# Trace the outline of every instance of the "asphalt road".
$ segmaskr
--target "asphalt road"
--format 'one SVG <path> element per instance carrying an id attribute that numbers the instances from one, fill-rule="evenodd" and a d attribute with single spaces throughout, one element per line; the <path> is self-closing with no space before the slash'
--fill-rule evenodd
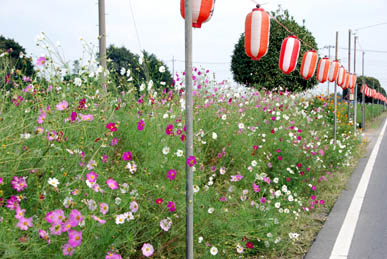
<path id="1" fill-rule="evenodd" d="M 323 227 L 305 258 L 308 259 L 336 259 L 340 258 L 361 259 L 371 258 L 374 259 L 387 259 L 387 135 L 386 130 L 381 137 L 381 141 L 371 173 L 365 195 L 361 195 L 362 203 L 360 213 L 356 222 L 353 219 L 355 215 L 348 213 L 349 208 L 353 206 L 352 202 L 354 195 L 359 199 L 355 194 L 357 190 L 360 180 L 364 174 L 371 163 L 370 156 L 385 123 L 384 120 L 379 130 L 372 132 L 367 137 L 372 139 L 366 156 L 360 160 L 358 165 L 348 183 L 346 188 L 336 203 Z M 339 233 L 345 221 L 345 225 L 353 225 L 354 233 Z M 347 242 L 349 251 L 342 253 L 343 249 L 337 249 L 341 244 Z M 346 237 L 345 239 L 340 239 L 340 235 Z"/>

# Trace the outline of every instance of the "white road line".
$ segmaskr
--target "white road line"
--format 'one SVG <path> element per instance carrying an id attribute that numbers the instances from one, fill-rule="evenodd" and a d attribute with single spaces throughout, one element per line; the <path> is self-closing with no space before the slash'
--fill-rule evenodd
<path id="1" fill-rule="evenodd" d="M 330 259 L 340 259 L 347 258 L 352 240 L 359 216 L 362 206 L 365 195 L 368 185 L 373 169 L 382 140 L 386 129 L 387 123 L 387 119 L 381 131 L 374 148 L 371 154 L 367 164 L 357 188 L 348 210 L 342 226 L 337 238 L 333 249 L 331 253 Z"/>

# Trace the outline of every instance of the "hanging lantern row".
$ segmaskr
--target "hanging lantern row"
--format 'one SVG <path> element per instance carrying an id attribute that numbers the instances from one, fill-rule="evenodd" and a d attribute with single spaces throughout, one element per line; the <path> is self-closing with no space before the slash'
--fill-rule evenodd
<path id="1" fill-rule="evenodd" d="M 315 50 L 310 50 L 305 53 L 302 61 L 301 70 L 301 76 L 306 80 L 310 79 L 314 74 L 316 69 L 318 57 L 318 55 Z"/>
<path id="2" fill-rule="evenodd" d="M 253 60 L 259 60 L 266 55 L 268 51 L 270 31 L 270 18 L 268 14 L 261 8 L 255 8 L 247 15 L 245 23 L 245 50 L 247 55 Z"/>
<path id="3" fill-rule="evenodd" d="M 323 83 L 327 81 L 330 65 L 330 60 L 326 57 L 322 58 L 324 59 L 320 59 L 317 71 L 317 80 L 321 83 Z"/>
<path id="4" fill-rule="evenodd" d="M 370 97 L 374 99 L 377 99 L 386 103 L 387 103 L 387 98 L 383 95 L 377 92 L 376 90 L 369 87 L 368 86 L 367 84 L 363 84 L 361 87 L 361 93 L 368 97 Z"/>

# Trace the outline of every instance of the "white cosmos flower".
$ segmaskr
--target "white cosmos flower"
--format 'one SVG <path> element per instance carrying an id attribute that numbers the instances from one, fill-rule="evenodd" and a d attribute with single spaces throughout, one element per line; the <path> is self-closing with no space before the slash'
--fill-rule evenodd
<path id="1" fill-rule="evenodd" d="M 115 219 L 116 224 L 122 224 L 124 223 L 126 218 L 125 215 L 121 214 L 119 215 L 117 215 Z"/>
<path id="2" fill-rule="evenodd" d="M 257 161 L 255 160 L 254 159 L 251 163 L 251 164 L 254 168 L 257 164 Z"/>
<path id="3" fill-rule="evenodd" d="M 59 181 L 55 178 L 49 178 L 48 180 L 48 184 L 49 184 L 54 187 L 56 188 L 59 184 Z"/>
<path id="4" fill-rule="evenodd" d="M 164 86 L 165 84 L 166 86 L 166 82 L 162 81 L 159 83 Z"/>
<path id="5" fill-rule="evenodd" d="M 121 198 L 120 197 L 116 197 L 115 200 L 115 204 L 118 205 L 121 203 Z"/>
<path id="6" fill-rule="evenodd" d="M 145 89 L 145 85 L 143 82 L 140 86 L 139 91 L 140 89 L 140 92 L 144 90 Z"/>
<path id="7" fill-rule="evenodd" d="M 202 243 L 203 239 L 203 237 L 201 235 L 198 239 L 198 243 Z"/>
<path id="8" fill-rule="evenodd" d="M 148 83 L 148 87 L 147 88 L 148 92 L 152 89 L 153 85 L 153 81 L 151 79 Z"/>
<path id="9" fill-rule="evenodd" d="M 213 132 L 212 134 L 212 138 L 215 139 L 217 139 L 217 133 Z"/>
<path id="10" fill-rule="evenodd" d="M 159 72 L 162 73 L 164 73 L 166 71 L 165 66 L 160 66 L 159 68 Z"/>
<path id="11" fill-rule="evenodd" d="M 126 70 L 123 66 L 120 70 L 120 74 L 123 75 L 126 73 Z"/>
<path id="12" fill-rule="evenodd" d="M 208 211 L 209 214 L 212 214 L 214 212 L 214 208 L 209 208 Z"/>
<path id="13" fill-rule="evenodd" d="M 237 253 L 242 254 L 244 250 L 243 246 L 242 246 L 239 244 L 238 244 L 236 249 L 237 251 Z"/>
<path id="14" fill-rule="evenodd" d="M 78 77 L 74 79 L 74 84 L 79 87 L 81 86 L 82 82 L 82 80 Z"/>
<path id="15" fill-rule="evenodd" d="M 223 114 L 222 116 L 222 120 L 226 120 L 227 119 L 227 115 Z"/>
<path id="16" fill-rule="evenodd" d="M 170 152 L 170 148 L 166 146 L 166 147 L 163 148 L 162 151 L 163 154 L 166 155 Z"/>
<path id="17" fill-rule="evenodd" d="M 200 188 L 198 185 L 194 185 L 193 188 L 193 192 L 195 193 L 199 192 Z"/>
<path id="18" fill-rule="evenodd" d="M 239 123 L 238 125 L 239 129 L 244 129 L 244 127 L 245 127 L 243 123 Z"/>
<path id="19" fill-rule="evenodd" d="M 178 149 L 176 153 L 176 156 L 180 157 L 183 156 L 184 153 L 183 150 Z"/>
<path id="20" fill-rule="evenodd" d="M 129 77 L 131 73 L 130 69 L 128 69 L 126 73 L 126 76 Z"/>
<path id="21" fill-rule="evenodd" d="M 276 208 L 280 208 L 280 202 L 276 202 L 275 205 Z"/>
<path id="22" fill-rule="evenodd" d="M 214 246 L 210 249 L 210 253 L 215 256 L 216 254 L 217 256 L 218 250 L 215 246 Z"/>

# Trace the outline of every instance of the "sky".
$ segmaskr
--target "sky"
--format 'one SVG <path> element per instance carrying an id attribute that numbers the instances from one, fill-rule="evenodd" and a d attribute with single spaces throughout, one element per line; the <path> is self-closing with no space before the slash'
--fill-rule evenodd
<path id="1" fill-rule="evenodd" d="M 282 9 L 287 9 L 300 25 L 305 20 L 306 27 L 316 38 L 321 56 L 328 55 L 328 49 L 323 46 L 335 45 L 336 30 L 339 32 L 339 58 L 344 66 L 348 68 L 348 30 L 351 29 L 359 38 L 356 72 L 361 75 L 361 47 L 365 52 L 365 75 L 378 78 L 383 87 L 387 90 L 387 18 L 387 0 L 381 0 L 327 0 L 321 1 L 299 0 L 262 0 L 263 8 L 268 11 L 275 11 L 280 4 Z M 83 52 L 80 38 L 98 45 L 98 0 L 0 0 L 0 34 L 15 40 L 25 47 L 28 54 L 36 58 L 45 53 L 43 49 L 35 46 L 34 40 L 40 32 L 44 32 L 53 43 L 60 41 L 64 58 L 69 61 L 80 58 Z M 154 54 L 166 63 L 170 69 L 179 72 L 184 71 L 184 21 L 180 15 L 180 0 L 106 0 L 106 19 L 107 45 L 124 46 L 133 52 L 138 53 L 143 49 Z M 256 6 L 253 0 L 217 0 L 213 18 L 200 29 L 193 29 L 193 66 L 201 66 L 214 72 L 217 80 L 232 79 L 230 68 L 233 49 L 244 29 L 246 15 Z M 327 92 L 327 84 L 318 85 L 317 91 Z M 358 30 L 358 29 L 381 23 L 385 24 Z M 333 58 L 335 50 L 331 48 L 331 55 Z M 351 61 L 355 60 L 352 53 Z M 351 73 L 354 66 L 352 62 Z"/>

